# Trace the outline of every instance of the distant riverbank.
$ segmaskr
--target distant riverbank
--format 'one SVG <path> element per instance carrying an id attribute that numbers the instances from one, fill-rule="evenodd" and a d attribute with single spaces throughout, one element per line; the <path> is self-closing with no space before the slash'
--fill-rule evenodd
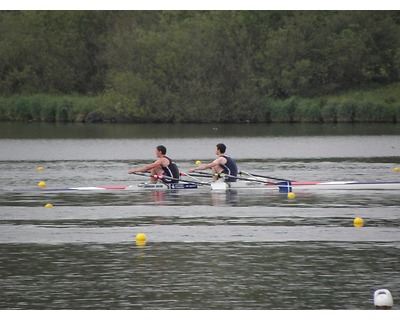
<path id="1" fill-rule="evenodd" d="M 98 123 L 197 123 L 216 122 L 212 112 L 206 115 L 199 116 L 196 112 L 175 106 L 166 111 L 164 106 L 154 106 L 152 110 L 143 110 L 137 103 L 118 95 L 105 94 L 92 97 L 73 95 L 64 95 L 60 96 L 44 94 L 36 94 L 29 96 L 18 95 L 6 97 L 0 97 L 0 121 L 63 122 Z M 400 122 L 400 83 L 368 90 L 359 90 L 337 95 L 309 98 L 292 97 L 284 100 L 279 100 L 266 98 L 260 101 L 255 105 L 242 107 L 242 113 L 232 120 L 232 115 L 220 118 L 222 123 L 239 123 L 243 122 L 254 123 L 355 123 L 372 122 L 395 123 Z M 215 112 L 222 113 L 216 106 Z M 225 106 L 226 112 L 230 109 Z M 209 105 L 203 108 L 208 109 Z"/>

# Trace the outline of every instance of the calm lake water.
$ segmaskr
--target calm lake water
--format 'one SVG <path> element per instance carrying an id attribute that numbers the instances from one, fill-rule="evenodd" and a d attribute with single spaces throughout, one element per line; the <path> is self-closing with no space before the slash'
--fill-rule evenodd
<path id="1" fill-rule="evenodd" d="M 204 163 L 213 161 L 215 145 L 221 141 L 227 145 L 227 151 L 237 162 L 240 170 L 291 180 L 329 180 L 400 181 L 400 173 L 392 170 L 400 165 L 400 125 L 394 125 L 89 125 L 67 124 L 0 123 L 0 288 L 0 309 L 144 309 L 257 309 L 261 310 L 326 309 L 373 309 L 373 290 L 387 287 L 393 294 L 396 309 L 400 309 L 400 231 L 400 196 L 398 191 L 299 192 L 292 201 L 286 195 L 269 191 L 212 192 L 208 189 L 163 191 L 49 192 L 37 188 L 38 181 L 45 181 L 48 188 L 112 185 L 129 185 L 147 178 L 127 174 L 128 169 L 154 161 L 156 145 L 163 144 L 184 173 L 198 160 Z M 146 246 L 136 246 L 135 238 L 138 233 L 146 233 Z M 356 216 L 364 218 L 364 228 L 355 228 L 352 222 Z M 52 209 L 43 208 L 46 203 L 54 204 Z"/>

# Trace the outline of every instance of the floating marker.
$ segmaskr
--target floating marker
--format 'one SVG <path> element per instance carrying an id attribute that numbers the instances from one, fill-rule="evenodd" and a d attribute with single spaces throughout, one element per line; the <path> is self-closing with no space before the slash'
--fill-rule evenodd
<path id="1" fill-rule="evenodd" d="M 38 187 L 43 188 L 47 187 L 46 186 L 46 183 L 43 181 L 42 181 L 38 183 Z"/>
<path id="2" fill-rule="evenodd" d="M 53 208 L 53 205 L 49 203 L 48 203 L 43 207 L 48 208 Z"/>
<path id="3" fill-rule="evenodd" d="M 38 167 L 37 170 L 39 171 L 43 171 L 44 168 L 42 167 Z"/>
<path id="4" fill-rule="evenodd" d="M 363 219 L 359 217 L 356 217 L 353 222 L 355 228 L 356 227 L 362 227 L 364 224 Z"/>
<path id="5" fill-rule="evenodd" d="M 146 241 L 146 235 L 144 233 L 140 233 L 136 235 L 136 241 Z"/>
<path id="6" fill-rule="evenodd" d="M 396 167 L 392 170 L 395 172 L 399 172 L 400 170 L 398 167 Z"/>
<path id="7" fill-rule="evenodd" d="M 287 194 L 287 198 L 290 199 L 295 199 L 296 195 L 294 194 L 296 193 L 290 192 Z"/>
<path id="8" fill-rule="evenodd" d="M 136 245 L 139 246 L 145 246 L 146 244 L 146 235 L 144 233 L 140 233 L 136 235 Z"/>
<path id="9" fill-rule="evenodd" d="M 195 163 L 196 165 L 200 165 L 201 163 L 200 159 L 199 161 L 198 159 Z"/>
<path id="10" fill-rule="evenodd" d="M 139 246 L 145 246 L 146 244 L 146 235 L 144 233 L 140 233 L 136 235 L 136 245 Z"/>

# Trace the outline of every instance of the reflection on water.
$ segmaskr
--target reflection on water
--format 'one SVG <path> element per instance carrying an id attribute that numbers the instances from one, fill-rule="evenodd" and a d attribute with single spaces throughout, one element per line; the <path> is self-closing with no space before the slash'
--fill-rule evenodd
<path id="1" fill-rule="evenodd" d="M 400 131 L 400 124 L 394 124 L 378 123 L 356 124 L 244 124 L 125 124 L 87 124 L 65 123 L 32 123 L 10 122 L 0 122 L 0 139 L 103 139 L 107 138 L 112 139 L 160 139 L 160 137 L 177 138 L 197 138 L 244 137 L 275 136 L 281 137 L 288 136 L 320 136 L 377 135 L 399 135 Z"/>
<path id="2" fill-rule="evenodd" d="M 202 244 L 190 243 L 153 243 L 145 247 L 136 247 L 130 244 L 122 245 L 65 245 L 61 246 L 31 245 L 4 245 L 0 248 L 2 272 L 1 280 L 3 297 L 0 301 L 0 308 L 33 309 L 251 309 L 371 309 L 371 298 L 374 288 L 384 285 L 399 286 L 396 259 L 390 258 L 397 255 L 398 249 L 348 243 L 333 246 L 328 243 L 310 243 L 306 244 L 288 243 L 279 245 L 253 242 L 249 243 Z M 4 259 L 11 256 L 15 259 Z"/>
<path id="3" fill-rule="evenodd" d="M 0 268 L 0 309 L 372 309 L 372 296 L 375 289 L 388 288 L 392 293 L 398 310 L 400 275 L 398 271 L 400 242 L 399 190 L 375 191 L 352 191 L 296 192 L 296 199 L 289 200 L 284 193 L 261 190 L 239 190 L 213 193 L 207 187 L 193 190 L 80 192 L 70 191 L 48 192 L 52 188 L 112 185 L 130 185 L 147 179 L 126 174 L 130 167 L 153 161 L 155 145 L 166 143 L 173 158 L 178 159 L 181 171 L 187 171 L 198 158 L 204 162 L 213 159 L 214 143 L 226 142 L 229 150 L 238 162 L 240 170 L 291 180 L 329 180 L 400 181 L 400 175 L 392 169 L 400 164 L 399 127 L 383 125 L 300 126 L 233 125 L 177 126 L 149 126 L 14 124 L 1 123 L 0 129 Z M 148 237 L 146 246 L 135 246 L 135 235 L 142 232 Z M 364 218 L 364 227 L 354 228 L 353 221 L 356 216 Z M 46 181 L 48 188 L 37 188 L 38 181 Z M 55 206 L 50 209 L 43 208 L 47 202 Z M 35 170 L 43 165 L 44 171 Z"/>
<path id="4" fill-rule="evenodd" d="M 21 191 L 5 190 L 1 191 L 0 206 L 16 206 L 33 207 L 44 206 L 47 202 L 57 206 L 95 207 L 100 206 L 154 206 L 158 207 L 169 206 L 190 206 L 241 207 L 257 206 L 303 208 L 346 208 L 385 207 L 398 207 L 400 203 L 399 190 L 320 190 L 316 191 L 302 190 L 296 191 L 296 198 L 292 200 L 287 199 L 286 193 L 273 190 L 264 190 L 258 189 L 242 190 L 212 191 L 207 187 L 199 189 L 185 190 L 141 191 L 61 191 L 31 190 Z"/>

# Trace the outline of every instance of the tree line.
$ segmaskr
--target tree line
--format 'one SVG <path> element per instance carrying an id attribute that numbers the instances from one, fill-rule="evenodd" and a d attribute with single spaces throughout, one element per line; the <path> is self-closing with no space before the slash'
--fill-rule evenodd
<path id="1" fill-rule="evenodd" d="M 0 11 L 0 119 L 23 118 L 33 120 L 43 120 L 42 113 L 54 109 L 47 121 L 73 121 L 78 114 L 96 112 L 102 120 L 144 122 L 253 122 L 296 121 L 295 112 L 309 113 L 310 108 L 318 109 L 314 116 L 307 116 L 309 121 L 326 121 L 322 115 L 327 110 L 326 97 L 351 91 L 368 90 L 394 84 L 400 80 L 400 11 Z M 397 122 L 399 99 L 394 95 L 375 108 L 394 109 L 386 118 Z M 343 113 L 366 109 L 353 101 L 353 111 L 344 107 Z M 311 107 L 300 107 L 305 100 Z M 33 99 L 38 105 L 33 112 Z M 349 119 L 357 119 L 357 115 L 352 114 Z M 47 103 L 47 109 L 39 111 Z M 57 112 L 65 115 L 57 118 Z M 375 120 L 382 119 L 381 113 Z"/>

